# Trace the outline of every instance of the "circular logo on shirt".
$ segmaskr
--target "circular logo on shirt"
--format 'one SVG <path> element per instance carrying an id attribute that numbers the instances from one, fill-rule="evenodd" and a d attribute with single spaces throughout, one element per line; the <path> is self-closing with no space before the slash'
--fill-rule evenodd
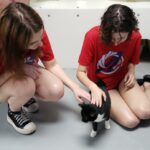
<path id="1" fill-rule="evenodd" d="M 96 72 L 97 74 L 101 73 L 106 74 L 111 74 L 115 72 L 122 66 L 124 59 L 122 53 L 123 52 L 115 52 L 109 51 L 109 52 L 101 57 L 97 64 L 97 68 Z"/>

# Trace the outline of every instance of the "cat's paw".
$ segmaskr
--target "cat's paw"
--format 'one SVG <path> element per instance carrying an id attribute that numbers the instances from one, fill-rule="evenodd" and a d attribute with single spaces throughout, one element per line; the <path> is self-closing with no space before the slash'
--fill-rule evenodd
<path id="1" fill-rule="evenodd" d="M 97 132 L 93 130 L 92 130 L 90 134 L 90 138 L 91 136 L 92 138 L 96 136 Z"/>
<path id="2" fill-rule="evenodd" d="M 105 121 L 105 127 L 106 129 L 110 129 L 110 124 L 109 120 L 107 121 Z"/>
<path id="3" fill-rule="evenodd" d="M 106 129 L 110 129 L 111 128 L 110 124 L 109 124 L 105 125 L 105 127 Z"/>

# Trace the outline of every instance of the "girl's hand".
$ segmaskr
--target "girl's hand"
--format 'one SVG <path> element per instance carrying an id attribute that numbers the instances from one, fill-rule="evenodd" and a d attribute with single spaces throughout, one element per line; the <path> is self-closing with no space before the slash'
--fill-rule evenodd
<path id="1" fill-rule="evenodd" d="M 95 106 L 101 107 L 102 105 L 102 96 L 105 102 L 106 100 L 106 96 L 104 92 L 105 91 L 102 91 L 97 85 L 91 88 L 91 103 L 97 105 Z"/>
<path id="2" fill-rule="evenodd" d="M 86 91 L 82 89 L 78 86 L 76 86 L 73 91 L 76 99 L 80 102 L 78 103 L 82 103 L 87 101 L 91 101 L 90 98 L 90 94 Z"/>
<path id="3" fill-rule="evenodd" d="M 133 73 L 128 72 L 125 76 L 124 79 L 124 86 L 128 88 L 132 88 L 135 84 L 135 77 Z"/>
<path id="4" fill-rule="evenodd" d="M 37 79 L 40 73 L 39 67 L 37 65 L 33 65 L 25 64 L 24 67 L 25 74 L 35 80 L 36 79 Z"/>

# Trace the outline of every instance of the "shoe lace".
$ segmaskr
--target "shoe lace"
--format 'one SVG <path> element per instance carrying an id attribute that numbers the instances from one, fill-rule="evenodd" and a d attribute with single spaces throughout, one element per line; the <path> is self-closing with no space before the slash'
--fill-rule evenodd
<path id="1" fill-rule="evenodd" d="M 28 114 L 23 111 L 22 110 L 20 114 L 14 114 L 14 117 L 18 124 L 21 126 L 25 123 L 30 121 L 30 119 L 28 115 L 26 115 Z"/>

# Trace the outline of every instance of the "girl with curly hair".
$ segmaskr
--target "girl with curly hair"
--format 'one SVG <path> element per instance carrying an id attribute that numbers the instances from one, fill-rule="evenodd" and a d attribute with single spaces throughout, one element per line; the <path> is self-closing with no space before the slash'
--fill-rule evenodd
<path id="1" fill-rule="evenodd" d="M 80 81 L 91 91 L 91 103 L 101 107 L 102 103 L 102 95 L 104 98 L 106 97 L 104 93 L 95 83 L 99 80 L 103 80 L 106 85 L 110 95 L 111 99 L 111 117 L 117 122 L 121 125 L 128 128 L 134 128 L 139 124 L 141 120 L 150 118 L 150 88 L 149 83 L 146 82 L 140 87 L 135 78 L 135 67 L 139 62 L 139 52 L 140 48 L 141 36 L 138 29 L 138 21 L 132 9 L 124 5 L 118 4 L 112 5 L 106 10 L 101 19 L 101 25 L 94 27 L 86 33 L 78 62 L 79 64 L 77 71 L 77 76 Z"/>

